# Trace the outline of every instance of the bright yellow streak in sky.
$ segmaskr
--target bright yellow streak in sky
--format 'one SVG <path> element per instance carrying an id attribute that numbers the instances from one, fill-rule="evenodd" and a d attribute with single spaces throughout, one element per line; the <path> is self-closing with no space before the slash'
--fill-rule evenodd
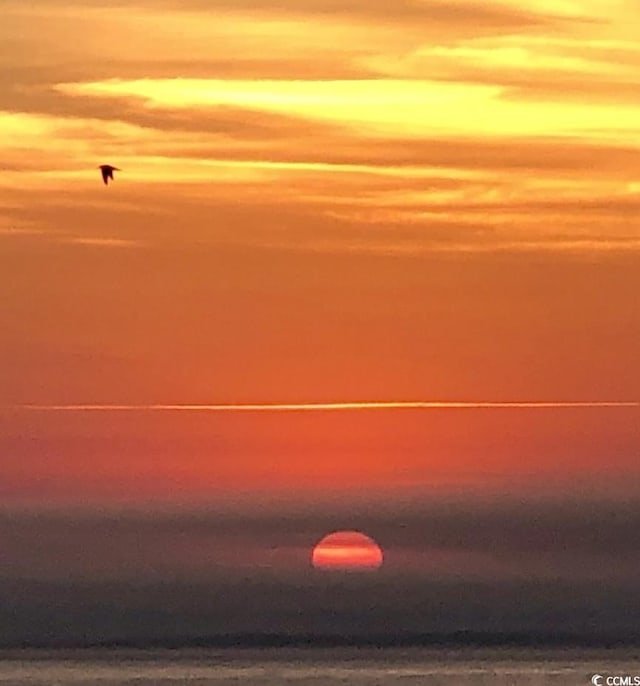
<path id="1" fill-rule="evenodd" d="M 367 401 L 361 402 L 305 403 L 253 403 L 231 404 L 165 404 L 145 405 L 95 404 L 61 405 L 25 405 L 13 409 L 60 412 L 134 412 L 138 411 L 187 412 L 273 412 L 375 410 L 413 409 L 418 410 L 443 409 L 554 409 L 607 408 L 627 408 L 640 407 L 640 402 L 630 401 L 507 401 L 503 402 L 483 401 L 476 402 L 460 401 Z"/>
<path id="2" fill-rule="evenodd" d="M 370 133 L 391 133 L 417 136 L 431 134 L 501 136 L 580 135 L 594 139 L 626 139 L 631 132 L 640 133 L 640 104 L 623 104 L 613 110 L 609 104 L 574 102 L 525 102 L 507 99 L 503 88 L 493 85 L 388 79 L 316 81 L 186 79 L 151 79 L 129 80 L 113 79 L 79 84 L 60 84 L 57 89 L 67 94 L 98 97 L 135 97 L 143 99 L 148 107 L 197 108 L 231 106 L 367 128 Z"/>

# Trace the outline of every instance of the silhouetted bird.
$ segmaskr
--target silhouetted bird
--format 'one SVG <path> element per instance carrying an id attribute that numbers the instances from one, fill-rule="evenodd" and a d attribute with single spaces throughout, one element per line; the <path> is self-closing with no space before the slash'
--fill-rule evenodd
<path id="1" fill-rule="evenodd" d="M 120 171 L 120 169 L 110 165 L 100 165 L 101 172 L 103 181 L 105 185 L 108 185 L 109 180 L 114 180 L 113 171 Z"/>

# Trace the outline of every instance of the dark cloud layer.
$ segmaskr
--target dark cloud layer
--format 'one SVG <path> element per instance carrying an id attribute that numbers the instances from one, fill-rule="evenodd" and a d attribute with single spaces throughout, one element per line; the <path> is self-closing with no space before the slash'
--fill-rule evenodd
<path id="1" fill-rule="evenodd" d="M 590 641 L 609 636 L 628 639 L 635 635 L 636 595 L 630 591 L 638 582 L 640 510 L 637 500 L 615 501 L 542 501 L 444 502 L 421 505 L 414 502 L 380 508 L 339 506 L 329 515 L 324 507 L 281 510 L 268 506 L 258 513 L 219 511 L 180 514 L 3 512 L 0 518 L 0 543 L 4 555 L 0 586 L 0 645 L 90 643 L 129 641 L 140 644 L 168 641 L 178 644 L 239 633 L 258 636 L 268 633 L 291 635 L 375 636 L 389 642 L 408 633 L 457 631 L 541 633 L 553 638 L 572 633 Z M 322 534 L 346 522 L 354 528 L 362 527 L 384 545 L 388 561 L 382 572 L 355 576 L 314 572 L 308 565 L 308 550 Z M 490 557 L 496 567 L 511 568 L 509 573 L 485 578 L 472 568 L 482 558 Z M 444 553 L 466 553 L 454 571 L 423 563 L 430 558 L 441 560 Z M 417 553 L 424 554 L 420 570 L 405 564 Z M 563 568 L 557 562 L 563 557 L 572 561 Z M 614 574 L 624 567 L 627 575 Z"/>
<path id="2" fill-rule="evenodd" d="M 341 528 L 367 530 L 386 550 L 388 576 L 415 571 L 410 562 L 414 554 L 424 561 L 434 554 L 436 562 L 415 573 L 438 577 L 482 576 L 482 569 L 473 569 L 473 555 L 489 557 L 496 563 L 497 576 L 586 578 L 615 578 L 620 569 L 637 579 L 640 559 L 640 503 L 624 495 L 617 500 L 542 497 L 520 501 L 506 496 L 484 500 L 471 496 L 468 502 L 426 496 L 412 499 L 386 498 L 376 505 L 343 499 L 329 504 L 288 506 L 270 504 L 178 513 L 130 511 L 92 512 L 88 510 L 27 512 L 6 510 L 0 514 L 0 534 L 4 559 L 4 574 L 45 579 L 62 577 L 115 578 L 201 575 L 236 566 L 248 570 L 267 567 L 277 574 L 302 573 L 308 565 L 308 551 L 325 532 Z M 472 566 L 452 571 L 449 566 L 438 569 L 438 556 L 443 552 L 469 555 Z M 582 567 L 588 559 L 591 569 Z"/>
<path id="3" fill-rule="evenodd" d="M 224 640 L 252 644 L 268 643 L 270 635 L 297 636 L 310 645 L 322 637 L 332 636 L 344 640 L 370 637 L 380 643 L 395 643 L 412 634 L 472 631 L 488 638 L 515 632 L 534 643 L 542 639 L 557 640 L 570 634 L 590 643 L 613 638 L 626 641 L 638 640 L 635 618 L 640 609 L 632 586 L 603 587 L 596 584 L 538 583 L 515 583 L 503 586 L 483 583 L 445 583 L 383 578 L 372 580 L 345 577 L 282 581 L 268 576 L 251 578 L 241 577 L 226 583 L 187 583 L 125 584 L 6 582 L 0 586 L 0 647 L 27 645 L 58 646 L 126 642 L 143 647 L 160 643 L 177 646 Z"/>

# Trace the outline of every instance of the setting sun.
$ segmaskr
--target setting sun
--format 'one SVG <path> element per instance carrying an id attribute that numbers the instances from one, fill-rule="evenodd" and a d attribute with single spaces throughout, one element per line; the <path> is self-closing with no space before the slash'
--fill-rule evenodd
<path id="1" fill-rule="evenodd" d="M 374 570 L 380 568 L 383 562 L 383 552 L 379 545 L 371 538 L 357 531 L 339 531 L 328 534 L 315 545 L 312 552 L 311 561 L 313 568 L 328 570 L 361 571 Z"/>

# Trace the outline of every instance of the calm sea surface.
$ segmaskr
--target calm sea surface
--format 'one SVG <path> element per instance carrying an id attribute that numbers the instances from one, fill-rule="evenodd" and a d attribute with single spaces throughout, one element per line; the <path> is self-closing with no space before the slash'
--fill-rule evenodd
<path id="1" fill-rule="evenodd" d="M 589 686 L 594 674 L 606 676 L 640 676 L 640 650 L 525 650 L 521 649 L 461 650 L 340 649 L 324 650 L 309 649 L 132 651 L 107 649 L 87 651 L 22 651 L 0 652 L 0 685 L 64 686 L 68 685 L 135 686 L 198 684 L 249 686 L 273 686 L 291 684 L 330 686 L 341 684 L 394 686 L 423 684 L 472 685 L 496 684 L 539 685 L 555 684 Z"/>

